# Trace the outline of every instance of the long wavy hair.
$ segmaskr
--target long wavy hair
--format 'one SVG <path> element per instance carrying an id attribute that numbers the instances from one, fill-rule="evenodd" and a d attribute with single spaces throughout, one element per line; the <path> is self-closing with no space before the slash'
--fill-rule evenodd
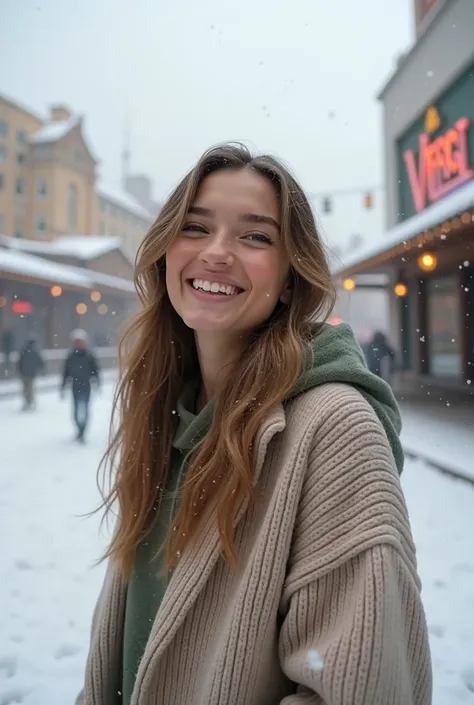
<path id="1" fill-rule="evenodd" d="M 165 284 L 166 253 L 172 241 L 180 232 L 200 185 L 209 174 L 224 169 L 252 169 L 268 179 L 274 187 L 279 202 L 281 232 L 292 275 L 292 298 L 288 305 L 278 304 L 269 319 L 256 330 L 250 331 L 241 356 L 229 368 L 224 381 L 213 401 L 214 411 L 210 428 L 190 457 L 179 499 L 178 511 L 162 548 L 166 554 L 166 567 L 170 568 L 195 534 L 205 505 L 214 500 L 217 507 L 217 522 L 225 557 L 234 566 L 237 558 L 233 535 L 233 524 L 238 505 L 245 497 L 252 501 L 253 473 L 252 446 L 258 430 L 271 408 L 289 394 L 300 376 L 311 339 L 334 306 L 335 293 L 325 253 L 310 205 L 302 189 L 286 168 L 274 157 L 253 155 L 242 145 L 227 144 L 207 151 L 171 194 L 143 241 L 136 257 L 135 282 L 142 309 L 130 322 L 119 344 L 120 381 L 115 394 L 109 445 L 101 464 L 108 482 L 102 487 L 104 516 L 116 508 L 117 518 L 114 535 L 105 556 L 118 560 L 125 578 L 130 576 L 137 546 L 150 530 L 157 502 L 166 483 L 176 422 L 175 408 L 185 381 L 199 373 L 193 332 L 184 324 L 171 305 Z"/>

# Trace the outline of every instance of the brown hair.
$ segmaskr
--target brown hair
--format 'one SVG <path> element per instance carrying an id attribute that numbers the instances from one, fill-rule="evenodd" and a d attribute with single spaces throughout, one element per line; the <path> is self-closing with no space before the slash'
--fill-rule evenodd
<path id="1" fill-rule="evenodd" d="M 294 282 L 290 305 L 278 305 L 270 318 L 257 330 L 249 332 L 249 340 L 241 356 L 232 367 L 214 401 L 214 415 L 209 431 L 196 447 L 189 461 L 173 531 L 169 532 L 165 545 L 168 568 L 174 563 L 196 530 L 203 507 L 213 499 L 217 501 L 217 520 L 224 552 L 230 563 L 235 563 L 236 553 L 233 538 L 233 523 L 237 507 L 243 498 L 252 498 L 252 445 L 258 430 L 271 408 L 286 397 L 294 386 L 302 370 L 304 355 L 315 332 L 315 322 L 326 319 L 334 304 L 334 289 L 329 269 L 310 205 L 301 187 L 283 165 L 270 156 L 252 156 L 246 147 L 232 144 L 220 146 L 207 151 L 171 194 L 143 241 L 137 255 L 135 283 L 142 305 L 141 311 L 132 319 L 119 345 L 120 381 L 115 394 L 109 447 L 100 466 L 110 468 L 110 489 L 104 490 L 102 507 L 108 513 L 117 501 L 118 517 L 115 532 L 105 556 L 119 560 L 125 578 L 130 575 L 137 546 L 149 530 L 154 507 L 166 482 L 176 418 L 173 414 L 185 379 L 195 371 L 196 356 L 193 332 L 187 328 L 171 306 L 165 283 L 165 252 L 180 230 L 199 187 L 208 174 L 226 168 L 251 168 L 271 181 L 279 199 L 282 237 L 289 259 Z"/>

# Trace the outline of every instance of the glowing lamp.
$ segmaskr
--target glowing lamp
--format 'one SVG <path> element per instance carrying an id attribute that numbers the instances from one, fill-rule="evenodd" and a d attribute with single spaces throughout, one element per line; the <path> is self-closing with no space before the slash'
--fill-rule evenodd
<path id="1" fill-rule="evenodd" d="M 98 291 L 92 291 L 90 295 L 91 300 L 96 303 L 100 301 L 101 299 L 101 293 Z"/>
<path id="2" fill-rule="evenodd" d="M 407 295 L 408 290 L 406 285 L 402 283 L 398 282 L 400 283 L 395 284 L 394 288 L 394 292 L 397 297 L 403 297 Z"/>
<path id="3" fill-rule="evenodd" d="M 356 285 L 355 279 L 347 278 L 343 281 L 343 288 L 347 291 L 351 291 L 355 289 Z"/>
<path id="4" fill-rule="evenodd" d="M 79 303 L 76 307 L 76 312 L 80 315 L 84 315 L 87 311 L 87 305 L 83 303 Z"/>
<path id="5" fill-rule="evenodd" d="M 61 296 L 62 292 L 62 290 L 61 286 L 57 285 L 53 285 L 55 286 L 52 286 L 50 292 L 53 297 L 57 297 Z"/>
<path id="6" fill-rule="evenodd" d="M 107 313 L 108 309 L 107 305 L 103 303 L 98 305 L 97 310 L 100 315 L 104 315 Z"/>
<path id="7" fill-rule="evenodd" d="M 0 296 L 0 308 L 2 308 L 6 306 L 7 305 L 7 301 L 6 297 L 2 296 Z"/>
<path id="8" fill-rule="evenodd" d="M 417 262 L 420 269 L 426 272 L 430 272 L 435 270 L 437 265 L 437 257 L 432 253 L 425 253 L 419 256 Z"/>

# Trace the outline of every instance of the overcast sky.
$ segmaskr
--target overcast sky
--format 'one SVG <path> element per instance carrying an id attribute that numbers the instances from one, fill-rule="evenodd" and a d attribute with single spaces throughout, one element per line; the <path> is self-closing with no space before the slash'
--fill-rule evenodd
<path id="1" fill-rule="evenodd" d="M 413 42 L 413 0 L 239 0 L 233 3 L 221 0 L 105 0 L 0 0 L 1 43 L 0 50 L 0 91 L 45 115 L 50 102 L 63 102 L 86 117 L 86 134 L 100 161 L 100 174 L 110 183 L 119 182 L 126 116 L 130 121 L 133 170 L 150 174 L 155 183 L 155 197 L 162 200 L 203 150 L 221 140 L 241 140 L 260 151 L 269 150 L 289 164 L 307 191 L 319 193 L 344 188 L 379 186 L 383 181 L 381 111 L 375 96 L 394 68 L 396 57 Z M 377 191 L 375 210 L 364 213 L 359 196 L 335 198 L 333 215 L 319 217 L 327 240 L 342 243 L 354 232 L 373 240 L 383 231 L 383 194 Z"/>

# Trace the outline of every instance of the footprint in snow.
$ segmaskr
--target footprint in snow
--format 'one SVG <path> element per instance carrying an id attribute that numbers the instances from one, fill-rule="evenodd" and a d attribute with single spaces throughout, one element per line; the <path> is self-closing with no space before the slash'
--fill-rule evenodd
<path id="1" fill-rule="evenodd" d="M 6 678 L 11 678 L 15 675 L 18 666 L 18 662 L 16 658 L 12 656 L 6 656 L 4 657 L 0 657 L 0 672 L 5 672 Z"/>
<path id="2" fill-rule="evenodd" d="M 443 638 L 445 635 L 445 628 L 440 625 L 429 625 L 428 629 L 429 633 L 436 637 Z"/>
<path id="3" fill-rule="evenodd" d="M 59 646 L 54 655 L 55 659 L 59 660 L 65 658 L 74 656 L 79 653 L 80 649 L 76 645 L 72 644 L 63 644 Z"/>
<path id="4" fill-rule="evenodd" d="M 21 689 L 11 689 L 13 690 L 5 691 L 0 694 L 0 705 L 12 705 L 16 703 L 24 703 L 24 698 L 28 695 L 28 691 Z"/>
<path id="5" fill-rule="evenodd" d="M 27 561 L 22 559 L 19 559 L 15 561 L 15 567 L 19 570 L 28 571 L 26 570 L 31 570 L 34 568 L 33 567 L 30 562 Z"/>

